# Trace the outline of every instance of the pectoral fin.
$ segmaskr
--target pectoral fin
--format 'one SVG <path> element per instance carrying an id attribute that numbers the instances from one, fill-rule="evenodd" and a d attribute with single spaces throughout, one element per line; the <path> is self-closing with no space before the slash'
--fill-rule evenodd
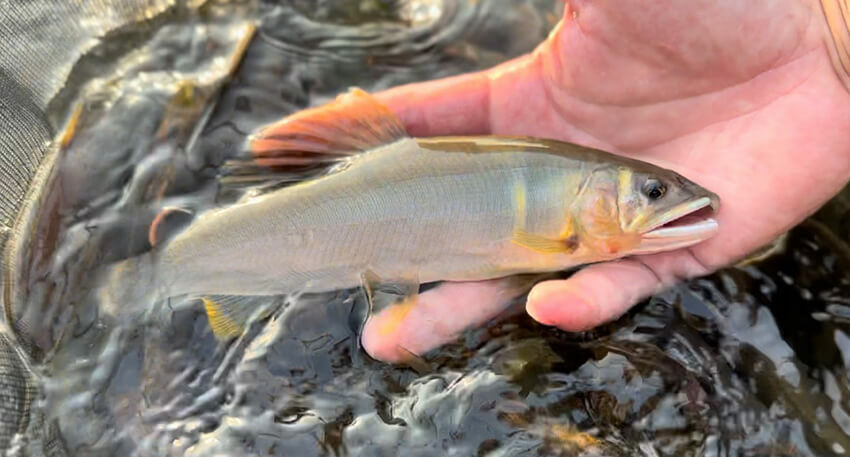
<path id="1" fill-rule="evenodd" d="M 231 296 L 220 295 L 201 298 L 214 336 L 220 341 L 227 341 L 242 335 L 252 317 L 259 313 L 258 318 L 266 317 L 271 309 L 269 305 L 274 298 L 270 297 L 242 296 Z"/>
<path id="2" fill-rule="evenodd" d="M 755 250 L 746 257 L 735 264 L 736 267 L 745 267 L 760 262 L 773 255 L 785 251 L 787 244 L 788 232 L 781 235 L 766 245 Z"/>
<path id="3" fill-rule="evenodd" d="M 362 287 L 368 304 L 368 313 L 366 319 L 363 319 L 358 332 L 361 336 L 368 320 L 380 313 L 377 332 L 382 337 L 394 339 L 399 338 L 395 334 L 411 309 L 415 306 L 418 300 L 419 282 L 412 274 L 410 278 L 400 280 L 390 281 L 383 280 L 372 271 L 366 271 L 361 276 Z M 419 373 L 424 374 L 432 371 L 431 367 L 424 359 L 405 348 L 399 346 L 398 349 L 405 354 L 404 360 L 400 362 L 409 366 Z"/>
<path id="4" fill-rule="evenodd" d="M 421 376 L 433 373 L 435 371 L 431 364 L 428 363 L 425 359 L 401 346 L 397 346 L 399 351 L 405 354 L 402 363 L 406 365 L 415 371 Z"/>
<path id="5" fill-rule="evenodd" d="M 382 327 L 384 333 L 388 334 L 396 329 L 418 297 L 419 283 L 412 275 L 409 279 L 390 281 L 386 281 L 371 271 L 366 271 L 361 276 L 361 282 L 368 308 L 366 318 L 361 321 L 358 330 L 361 334 L 367 320 L 379 312 L 386 310 L 389 316 L 393 316 Z"/>
<path id="6" fill-rule="evenodd" d="M 380 311 L 392 305 L 415 302 L 418 295 L 419 283 L 413 274 L 408 278 L 390 281 L 382 279 L 372 271 L 366 271 L 361 276 L 361 281 L 364 292 L 369 303 L 371 312 Z"/>
<path id="7" fill-rule="evenodd" d="M 568 254 L 576 250 L 578 244 L 575 236 L 569 236 L 563 239 L 553 239 L 540 236 L 529 233 L 521 229 L 516 229 L 513 234 L 511 240 L 514 243 L 537 252 L 545 254 Z"/>
<path id="8" fill-rule="evenodd" d="M 569 253 L 573 252 L 577 247 L 577 240 L 575 236 L 571 234 L 571 230 L 569 226 L 565 228 L 560 237 L 556 239 L 546 238 L 526 231 L 526 219 L 527 215 L 526 202 L 526 191 L 524 183 L 516 182 L 514 189 L 514 208 L 516 225 L 510 241 L 516 244 L 540 253 L 548 254 Z"/>

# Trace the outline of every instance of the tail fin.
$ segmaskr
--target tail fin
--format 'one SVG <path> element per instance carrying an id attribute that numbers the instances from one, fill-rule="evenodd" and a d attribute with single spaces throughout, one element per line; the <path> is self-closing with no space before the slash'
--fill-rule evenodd
<path id="1" fill-rule="evenodd" d="M 106 267 L 108 271 L 104 276 L 105 283 L 101 289 L 106 293 L 101 297 L 103 307 L 113 313 L 123 309 L 134 308 L 133 304 L 140 303 L 151 304 L 164 296 L 163 284 L 159 280 L 162 276 L 161 268 L 157 260 L 162 250 L 175 235 L 187 227 L 194 218 L 193 212 L 184 208 L 166 206 L 159 213 L 151 222 L 148 232 L 148 241 L 151 246 L 152 250 L 135 257 L 130 258 Z"/>
<path id="2" fill-rule="evenodd" d="M 158 277 L 157 263 L 158 251 L 152 251 L 108 266 L 103 276 L 100 299 L 102 310 L 111 315 L 116 316 L 129 314 L 137 315 L 135 311 L 146 311 L 163 296 Z"/>

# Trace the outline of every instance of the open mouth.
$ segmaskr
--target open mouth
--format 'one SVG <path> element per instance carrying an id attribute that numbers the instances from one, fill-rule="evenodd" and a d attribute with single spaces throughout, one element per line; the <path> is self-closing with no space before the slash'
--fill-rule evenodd
<path id="1" fill-rule="evenodd" d="M 717 198 L 702 197 L 681 205 L 661 215 L 651 222 L 643 233 L 641 243 L 637 251 L 642 254 L 676 249 L 693 245 L 709 238 L 717 232 L 718 222 L 712 217 L 719 206 Z"/>

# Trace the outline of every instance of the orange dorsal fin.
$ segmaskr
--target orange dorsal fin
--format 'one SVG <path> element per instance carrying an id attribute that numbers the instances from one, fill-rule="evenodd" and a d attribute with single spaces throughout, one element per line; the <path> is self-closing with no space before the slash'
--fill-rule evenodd
<path id="1" fill-rule="evenodd" d="M 327 104 L 297 112 L 260 129 L 249 138 L 248 145 L 249 157 L 229 160 L 220 170 L 219 182 L 223 189 L 235 189 L 249 187 L 265 192 L 314 178 L 339 169 L 336 165 L 344 162 L 353 155 L 407 138 L 407 133 L 399 120 L 389 109 L 363 90 L 354 88 Z"/>
<path id="2" fill-rule="evenodd" d="M 333 101 L 321 106 L 301 111 L 262 128 L 249 139 L 249 150 L 259 165 L 274 166 L 303 166 L 315 161 L 354 154 L 397 141 L 408 136 L 399 119 L 389 109 L 363 90 L 354 88 Z"/>

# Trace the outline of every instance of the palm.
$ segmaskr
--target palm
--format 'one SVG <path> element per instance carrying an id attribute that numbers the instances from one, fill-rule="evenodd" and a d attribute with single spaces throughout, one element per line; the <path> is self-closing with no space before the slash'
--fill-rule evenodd
<path id="1" fill-rule="evenodd" d="M 534 53 L 490 72 L 391 91 L 382 97 L 404 118 L 413 134 L 490 133 L 553 137 L 641 158 L 676 170 L 721 195 L 718 236 L 691 249 L 591 266 L 566 281 L 552 281 L 537 285 L 529 298 L 529 312 L 538 320 L 569 330 L 584 329 L 618 316 L 639 299 L 680 278 L 706 274 L 767 243 L 811 213 L 843 186 L 850 173 L 850 97 L 833 71 L 822 38 L 822 12 L 799 0 L 742 2 L 726 0 L 644 2 L 637 0 L 572 1 L 559 30 Z M 498 281 L 489 288 L 478 283 L 472 305 L 482 308 L 465 323 L 480 321 L 497 309 Z M 457 307 L 449 293 L 425 298 L 426 308 Z M 421 350 L 442 342 L 408 339 L 402 345 Z M 393 359 L 392 351 L 371 350 L 381 358 Z M 455 284 L 458 298 L 465 292 Z"/>

